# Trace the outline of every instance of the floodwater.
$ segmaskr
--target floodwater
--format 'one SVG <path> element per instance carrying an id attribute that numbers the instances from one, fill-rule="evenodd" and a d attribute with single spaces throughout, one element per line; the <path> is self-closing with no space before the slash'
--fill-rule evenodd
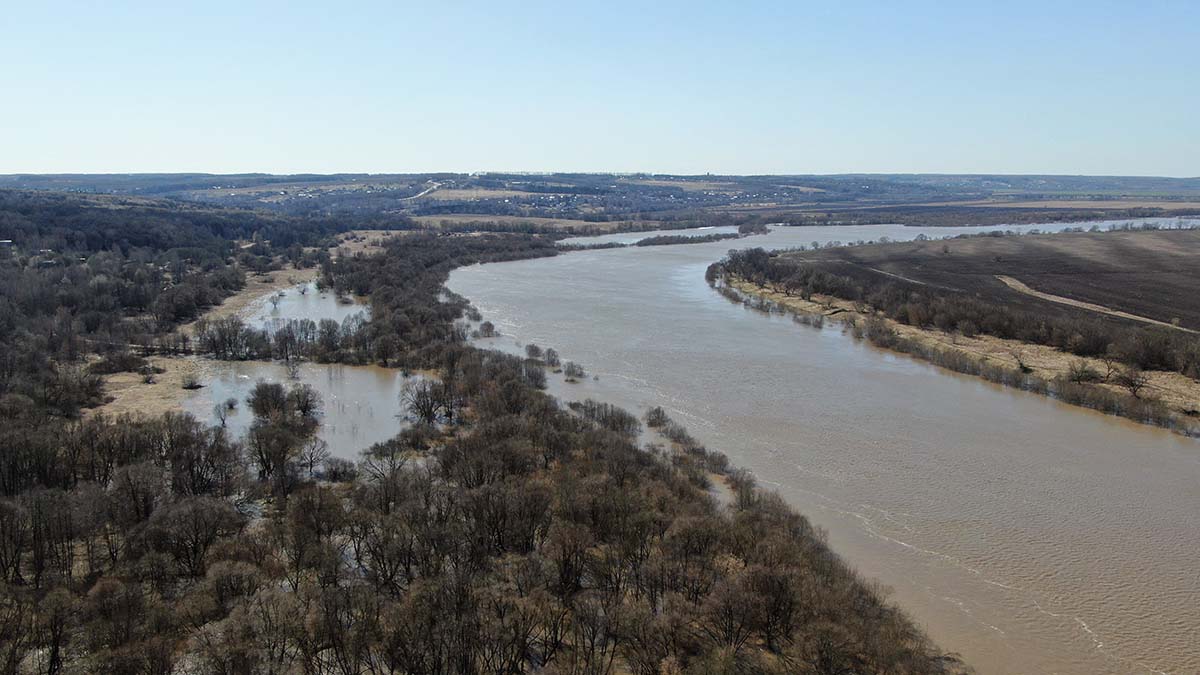
<path id="1" fill-rule="evenodd" d="M 395 436 L 404 426 L 399 399 L 405 379 L 397 370 L 371 366 L 349 366 L 337 364 L 301 364 L 297 380 L 292 380 L 282 364 L 252 361 L 236 362 L 206 359 L 201 362 L 201 380 L 206 387 L 188 393 L 182 408 L 202 420 L 215 423 L 214 406 L 231 398 L 238 400 L 238 407 L 227 419 L 226 424 L 231 434 L 241 438 L 248 429 L 253 417 L 246 405 L 246 399 L 258 381 L 287 384 L 309 384 L 320 393 L 324 402 L 324 414 L 318 435 L 328 443 L 331 454 L 356 461 L 361 450 Z M 248 307 L 242 318 L 250 325 L 261 326 L 290 319 L 352 321 L 365 311 L 362 305 L 339 300 L 331 293 L 320 293 L 313 283 L 288 289 L 275 305 L 265 296 Z"/>
<path id="2" fill-rule="evenodd" d="M 746 309 L 714 292 L 704 281 L 705 268 L 732 247 L 784 248 L 819 242 L 947 236 L 976 229 L 880 226 L 777 228 L 767 235 L 716 243 L 584 251 L 549 258 L 466 267 L 453 272 L 448 287 L 470 299 L 503 334 L 482 343 L 511 351 L 533 341 L 585 366 L 590 377 L 576 385 L 551 375 L 551 392 L 566 399 L 596 397 L 640 413 L 659 404 L 711 448 L 722 450 L 826 530 L 831 545 L 863 573 L 893 589 L 893 597 L 944 649 L 959 653 L 982 674 L 1200 673 L 1200 442 L 953 373 L 852 340 L 831 323 L 823 330 Z M 649 233 L 615 235 L 628 243 Z"/>

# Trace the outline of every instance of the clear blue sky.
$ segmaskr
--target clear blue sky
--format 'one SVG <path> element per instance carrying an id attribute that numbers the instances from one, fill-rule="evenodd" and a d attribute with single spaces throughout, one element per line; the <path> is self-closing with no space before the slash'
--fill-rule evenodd
<path id="1" fill-rule="evenodd" d="M 962 172 L 1200 175 L 1200 2 L 595 2 L 372 2 L 113 2 L 10 2 L 0 17 L 0 172 L 364 172 L 535 170 L 705 173 Z"/>

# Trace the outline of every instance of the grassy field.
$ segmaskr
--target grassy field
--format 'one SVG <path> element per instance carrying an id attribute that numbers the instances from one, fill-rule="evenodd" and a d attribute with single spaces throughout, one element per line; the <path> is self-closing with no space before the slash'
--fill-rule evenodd
<path id="1" fill-rule="evenodd" d="M 865 246 L 800 253 L 796 257 L 842 275 L 857 277 L 885 274 L 932 286 L 967 292 L 992 301 L 1035 306 L 1051 312 L 1076 312 L 1122 320 L 1112 312 L 1119 312 L 1192 329 L 1200 329 L 1200 230 L 1166 230 L 1145 232 L 1076 233 L 1011 237 L 984 237 Z M 1038 294 L 1029 293 L 999 277 L 1013 278 Z"/>

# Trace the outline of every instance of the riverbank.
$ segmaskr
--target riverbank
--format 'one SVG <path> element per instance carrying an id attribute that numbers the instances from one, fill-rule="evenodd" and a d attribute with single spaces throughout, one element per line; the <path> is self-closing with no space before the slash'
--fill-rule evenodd
<path id="1" fill-rule="evenodd" d="M 1091 370 L 1102 375 L 1110 373 L 1112 365 L 1100 359 L 1075 356 L 1051 347 L 981 334 L 969 337 L 958 333 L 947 333 L 931 328 L 919 328 L 879 316 L 860 304 L 831 296 L 815 294 L 808 300 L 787 294 L 770 285 L 757 285 L 743 279 L 729 278 L 727 284 L 738 291 L 767 301 L 799 315 L 818 316 L 843 323 L 863 326 L 868 319 L 882 323 L 900 340 L 926 348 L 915 350 L 894 350 L 942 366 L 928 355 L 949 353 L 978 362 L 982 367 L 998 367 L 1013 373 L 1012 383 L 1028 380 L 1030 376 L 1049 382 L 1069 379 L 1072 369 L 1084 364 Z M 1157 400 L 1176 417 L 1181 430 L 1193 436 L 1200 428 L 1200 382 L 1175 372 L 1146 371 L 1143 400 Z M 1093 387 L 1117 397 L 1128 397 L 1123 388 L 1112 382 L 1097 382 L 1079 386 Z"/>

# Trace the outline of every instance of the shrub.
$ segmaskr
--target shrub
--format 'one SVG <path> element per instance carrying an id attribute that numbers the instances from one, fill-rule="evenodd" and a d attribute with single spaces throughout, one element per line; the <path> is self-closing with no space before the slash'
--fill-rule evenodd
<path id="1" fill-rule="evenodd" d="M 1103 380 L 1103 376 L 1085 361 L 1077 360 L 1070 365 L 1067 378 L 1071 382 L 1081 384 L 1099 382 Z"/>

